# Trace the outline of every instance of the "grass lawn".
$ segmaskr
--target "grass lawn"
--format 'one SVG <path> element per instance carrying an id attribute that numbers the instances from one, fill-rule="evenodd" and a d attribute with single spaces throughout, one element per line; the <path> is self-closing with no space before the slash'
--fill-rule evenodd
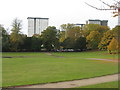
<path id="1" fill-rule="evenodd" d="M 14 57 L 12 58 L 3 58 L 2 64 L 3 72 L 2 71 L 3 77 L 3 87 L 14 86 L 22 85 L 35 84 L 43 83 L 54 82 L 70 80 L 80 79 L 93 77 L 105 75 L 109 74 L 113 74 L 118 72 L 118 64 L 115 62 L 103 61 L 89 60 L 84 58 L 92 58 L 117 59 L 117 55 L 110 55 L 105 51 L 98 51 L 96 52 L 76 52 L 66 53 L 68 52 L 60 53 L 53 53 L 52 52 L 53 56 L 48 55 L 44 53 L 34 52 L 17 52 L 13 53 L 9 52 L 7 53 L 3 53 L 3 57 Z M 62 57 L 57 57 L 59 56 L 64 56 Z"/>
<path id="2" fill-rule="evenodd" d="M 86 86 L 80 87 L 81 88 L 118 88 L 118 81 L 113 81 L 115 82 L 108 82 L 99 84 Z M 119 82 L 120 82 L 120 81 L 119 80 Z"/>
<path id="3" fill-rule="evenodd" d="M 62 56 L 68 57 L 72 57 L 75 58 L 73 57 L 78 58 L 92 58 L 105 59 L 118 59 L 118 54 L 108 54 L 108 51 L 87 51 L 83 52 L 65 52 L 61 53 L 61 52 L 54 53 L 52 54 Z"/>

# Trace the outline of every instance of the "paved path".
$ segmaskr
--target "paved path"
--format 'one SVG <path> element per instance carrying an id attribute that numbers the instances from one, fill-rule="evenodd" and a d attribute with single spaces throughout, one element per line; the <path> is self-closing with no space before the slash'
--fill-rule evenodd
<path id="1" fill-rule="evenodd" d="M 15 87 L 18 88 L 72 88 L 77 87 L 90 85 L 97 84 L 101 83 L 114 81 L 118 81 L 118 75 L 120 75 L 120 74 L 113 74 L 115 75 L 111 75 L 103 76 L 94 78 L 79 80 L 69 81 L 63 82 L 53 83 L 43 84 L 35 85 L 27 86 Z"/>
<path id="2" fill-rule="evenodd" d="M 116 59 L 104 59 L 92 58 L 86 58 L 84 59 L 94 60 L 105 61 L 118 62 L 120 61 L 119 59 L 114 60 Z"/>

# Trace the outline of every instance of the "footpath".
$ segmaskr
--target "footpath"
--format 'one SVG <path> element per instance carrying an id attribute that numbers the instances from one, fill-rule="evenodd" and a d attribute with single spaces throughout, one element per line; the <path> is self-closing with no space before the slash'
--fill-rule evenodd
<path id="1" fill-rule="evenodd" d="M 42 84 L 36 85 L 26 86 L 14 87 L 17 88 L 73 88 L 83 86 L 91 85 L 103 83 L 107 82 L 118 81 L 118 77 L 120 74 L 113 74 L 115 75 L 110 75 L 98 77 L 86 79 L 79 80 L 69 81 L 62 82 L 52 83 Z"/>

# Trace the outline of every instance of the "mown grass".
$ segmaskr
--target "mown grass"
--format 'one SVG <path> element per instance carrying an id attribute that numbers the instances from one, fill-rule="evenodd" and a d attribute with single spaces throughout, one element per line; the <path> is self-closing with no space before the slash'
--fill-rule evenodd
<path id="1" fill-rule="evenodd" d="M 109 82 L 98 84 L 86 86 L 80 87 L 78 88 L 118 88 L 118 81 L 113 81 L 115 82 Z M 119 80 L 119 82 L 120 82 L 120 81 Z"/>
<path id="2" fill-rule="evenodd" d="M 3 57 L 10 56 L 14 58 L 3 58 L 2 63 L 3 73 L 2 71 L 3 77 L 3 87 L 14 86 L 22 85 L 35 84 L 43 83 L 54 82 L 70 80 L 80 79 L 93 77 L 105 75 L 109 74 L 113 74 L 118 72 L 118 64 L 114 62 L 102 61 L 88 60 L 84 58 L 103 58 L 104 55 L 107 58 L 112 58 L 114 57 L 105 53 L 107 52 L 88 52 L 70 53 L 51 53 L 55 56 L 51 56 L 44 53 L 27 53 L 23 52 L 19 53 L 18 52 L 14 53 L 9 52 L 11 53 L 3 53 Z M 62 57 L 57 57 L 59 56 L 64 56 Z M 113 56 L 116 57 L 118 56 Z"/>
<path id="3" fill-rule="evenodd" d="M 105 59 L 118 59 L 118 54 L 109 54 L 108 51 L 87 51 L 83 52 L 64 52 L 60 53 L 62 52 L 52 53 L 55 55 L 63 56 L 68 57 L 75 57 L 78 58 L 76 57 L 81 58 L 92 58 Z"/>

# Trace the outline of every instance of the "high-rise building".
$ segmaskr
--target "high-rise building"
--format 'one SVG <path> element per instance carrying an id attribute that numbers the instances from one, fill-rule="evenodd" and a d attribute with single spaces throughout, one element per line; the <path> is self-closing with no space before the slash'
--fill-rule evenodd
<path id="1" fill-rule="evenodd" d="M 40 33 L 48 27 L 48 22 L 49 18 L 45 18 L 33 17 L 29 17 L 27 18 L 28 20 L 28 37 L 31 37 L 35 34 L 42 34 Z"/>
<path id="2" fill-rule="evenodd" d="M 96 20 L 98 19 L 92 20 L 91 19 L 87 21 L 86 24 L 98 24 L 104 26 L 108 26 L 108 20 Z"/>

